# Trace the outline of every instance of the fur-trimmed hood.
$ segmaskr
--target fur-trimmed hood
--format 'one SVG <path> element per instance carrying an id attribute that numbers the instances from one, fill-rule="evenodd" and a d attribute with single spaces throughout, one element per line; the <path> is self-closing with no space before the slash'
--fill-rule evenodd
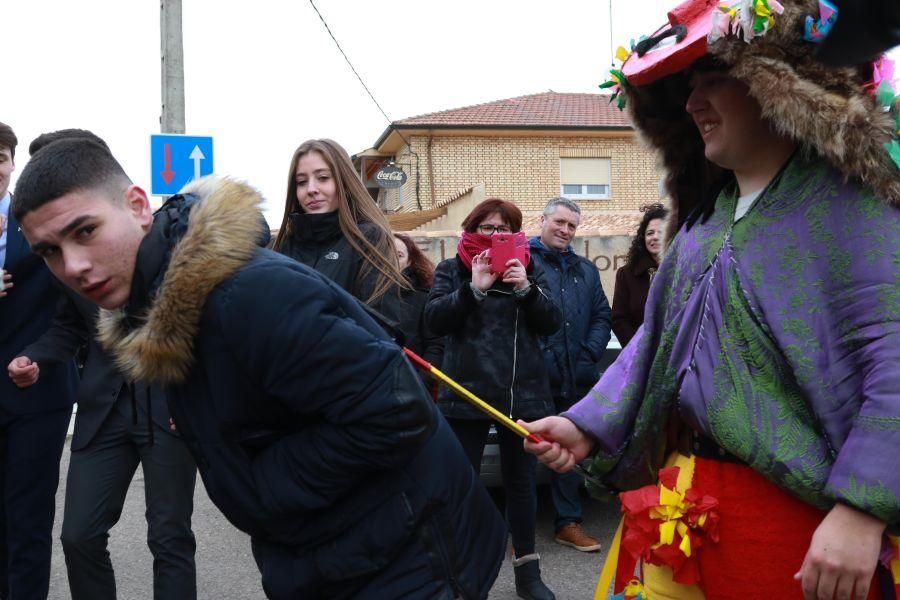
<path id="1" fill-rule="evenodd" d="M 121 371 L 134 380 L 165 385 L 182 383 L 194 361 L 194 344 L 203 307 L 212 290 L 246 264 L 257 249 L 268 241 L 268 230 L 259 208 L 263 200 L 262 196 L 247 184 L 228 179 L 210 176 L 189 184 L 155 214 L 153 227 L 141 244 L 132 291 L 127 307 L 113 311 L 101 310 L 98 324 L 99 340 L 114 358 Z M 141 260 L 150 254 L 149 262 Z M 142 268 L 155 272 L 140 272 Z"/>
<path id="2" fill-rule="evenodd" d="M 707 51 L 728 67 L 729 74 L 748 85 L 750 93 L 762 108 L 762 114 L 778 131 L 822 156 L 847 179 L 856 178 L 889 203 L 900 207 L 900 169 L 894 164 L 884 146 L 894 135 L 893 119 L 864 87 L 872 78 L 871 63 L 852 68 L 835 68 L 824 65 L 814 57 L 817 45 L 802 39 L 804 23 L 807 16 L 819 17 L 818 0 L 783 0 L 784 13 L 775 16 L 775 26 L 763 36 L 753 38 L 749 44 L 737 36 L 726 36 L 710 44 Z M 669 222 L 676 226 L 693 209 L 721 187 L 729 175 L 705 159 L 702 138 L 684 108 L 690 92 L 683 72 L 643 86 L 623 85 L 632 122 L 646 141 L 657 150 L 666 173 L 666 186 L 672 201 L 673 214 Z"/>

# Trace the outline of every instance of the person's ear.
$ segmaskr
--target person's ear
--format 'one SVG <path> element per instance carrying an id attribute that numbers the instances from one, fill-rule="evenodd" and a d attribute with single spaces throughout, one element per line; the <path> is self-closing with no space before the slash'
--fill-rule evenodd
<path id="1" fill-rule="evenodd" d="M 146 193 L 141 187 L 132 184 L 128 186 L 125 192 L 125 201 L 127 210 L 133 215 L 145 231 L 149 230 L 152 224 L 153 220 L 149 199 Z"/>

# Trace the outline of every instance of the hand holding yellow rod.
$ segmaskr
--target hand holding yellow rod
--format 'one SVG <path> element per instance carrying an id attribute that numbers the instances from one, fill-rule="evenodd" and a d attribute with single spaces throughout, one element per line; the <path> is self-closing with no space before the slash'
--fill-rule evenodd
<path id="1" fill-rule="evenodd" d="M 519 436 L 533 443 L 546 441 L 538 435 L 529 432 L 523 427 L 459 384 L 414 352 L 403 346 L 403 351 L 415 365 L 429 373 L 452 389 L 457 394 L 467 400 L 477 408 Z M 602 487 L 603 483 L 591 474 L 579 464 L 575 464 L 574 470 L 580 474 L 587 480 Z"/>

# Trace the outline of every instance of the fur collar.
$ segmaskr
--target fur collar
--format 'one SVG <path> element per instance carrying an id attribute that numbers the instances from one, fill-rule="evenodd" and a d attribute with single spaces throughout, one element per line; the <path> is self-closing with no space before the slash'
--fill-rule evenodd
<path id="1" fill-rule="evenodd" d="M 824 66 L 814 55 L 816 45 L 801 39 L 805 16 L 819 14 L 817 0 L 783 0 L 784 14 L 776 16 L 776 26 L 764 36 L 747 43 L 733 36 L 723 38 L 710 45 L 708 52 L 729 66 L 730 74 L 748 85 L 751 94 L 761 105 L 764 116 L 779 130 L 799 144 L 815 150 L 847 179 L 858 179 L 889 204 L 900 207 L 900 173 L 883 146 L 894 133 L 890 115 L 884 112 L 864 86 L 873 74 L 870 63 L 853 69 Z M 628 110 L 634 124 L 646 142 L 656 149 L 666 174 L 666 186 L 672 200 L 668 239 L 673 236 L 684 217 L 710 194 L 710 190 L 719 188 L 730 176 L 704 158 L 702 139 L 684 109 L 688 93 L 686 81 L 682 75 L 674 75 L 645 86 L 625 86 Z"/>
<path id="2" fill-rule="evenodd" d="M 262 223 L 259 208 L 263 200 L 261 195 L 247 184 L 227 179 L 210 176 L 189 184 L 180 193 L 195 195 L 198 199 L 191 209 L 186 232 L 173 248 L 168 267 L 145 315 L 126 315 L 124 308 L 112 311 L 101 310 L 98 325 L 98 339 L 111 354 L 120 370 L 130 379 L 162 385 L 176 384 L 184 381 L 194 361 L 194 344 L 202 311 L 208 296 L 216 286 L 230 277 L 251 258 L 259 243 Z M 130 328 L 128 323 L 140 323 L 136 328 Z"/>

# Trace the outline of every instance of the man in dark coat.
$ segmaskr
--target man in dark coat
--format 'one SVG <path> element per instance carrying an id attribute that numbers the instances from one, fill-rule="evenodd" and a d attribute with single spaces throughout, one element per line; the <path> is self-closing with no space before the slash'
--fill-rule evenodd
<path id="1" fill-rule="evenodd" d="M 13 210 L 21 216 L 26 237 L 62 281 L 101 305 L 100 338 L 130 378 L 165 385 L 175 424 L 192 451 L 210 498 L 233 524 L 250 535 L 266 594 L 272 598 L 485 598 L 502 561 L 506 540 L 505 525 L 403 353 L 350 295 L 313 269 L 259 247 L 266 234 L 260 224 L 260 195 L 244 184 L 213 178 L 197 181 L 151 216 L 146 194 L 129 180 L 119 164 L 101 147 L 83 139 L 53 143 L 33 157 L 20 178 Z"/>
<path id="2" fill-rule="evenodd" d="M 72 441 L 61 540 L 65 554 L 70 593 L 73 600 L 116 600 L 116 581 L 107 546 L 110 529 L 119 521 L 130 484 L 139 463 L 144 474 L 149 548 L 153 556 L 154 598 L 161 599 L 196 599 L 195 540 L 191 527 L 196 468 L 187 446 L 169 427 L 169 411 L 161 388 L 127 380 L 91 333 L 96 331 L 97 306 L 66 287 L 66 298 L 59 304 L 51 327 L 8 365 L 9 374 L 22 389 L 40 380 L 42 368 L 71 360 L 77 350 L 87 344 L 87 352 L 78 390 L 78 408 Z M 60 130 L 37 137 L 28 148 L 32 155 L 48 144 L 60 139 L 87 138 L 106 146 L 102 139 L 86 130 Z"/>
<path id="3" fill-rule="evenodd" d="M 541 340 L 555 406 L 558 413 L 567 410 L 587 393 L 600 377 L 599 363 L 610 339 L 611 313 L 596 267 L 587 259 L 574 253 L 571 244 L 581 220 L 581 209 L 574 201 L 559 196 L 550 200 L 544 209 L 541 219 L 541 235 L 530 239 L 532 257 L 542 266 L 547 278 L 548 291 L 562 311 L 563 325 L 556 333 Z M 596 551 L 601 548 L 600 542 L 582 529 L 582 509 L 579 489 L 581 478 L 575 471 L 562 474 L 552 473 L 551 488 L 555 511 L 556 542 L 585 552 Z"/>
<path id="4" fill-rule="evenodd" d="M 51 537 L 59 475 L 59 464 L 75 397 L 77 378 L 74 362 L 69 361 L 47 368 L 40 383 L 26 390 L 19 390 L 8 377 L 0 377 L 0 599 L 44 599 L 48 595 L 52 544 Z M 22 348 L 39 337 L 49 326 L 60 294 L 52 282 L 52 276 L 38 256 L 32 254 L 19 228 L 21 224 L 10 209 L 11 198 L 8 190 L 17 141 L 12 129 L 0 122 L 0 265 L 9 275 L 3 283 L 14 286 L 0 292 L 0 364 L 7 365 Z"/>

